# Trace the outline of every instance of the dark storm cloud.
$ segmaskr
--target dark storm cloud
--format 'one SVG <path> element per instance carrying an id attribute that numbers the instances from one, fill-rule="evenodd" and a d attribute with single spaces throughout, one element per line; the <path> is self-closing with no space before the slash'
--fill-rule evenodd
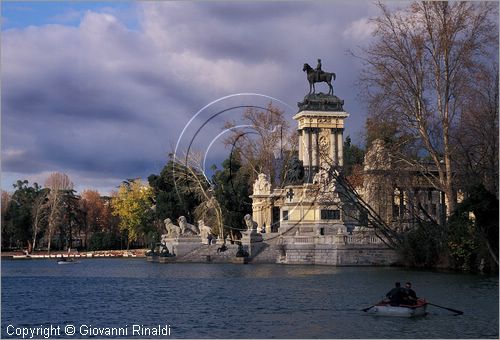
<path id="1" fill-rule="evenodd" d="M 314 3 L 310 2 L 302 1 L 286 2 L 282 1 L 266 2 L 257 2 L 241 1 L 237 3 L 222 2 L 202 3 L 195 4 L 204 10 L 209 15 L 218 18 L 219 20 L 234 24 L 241 24 L 242 22 L 249 21 L 254 23 L 258 23 L 262 21 L 275 20 L 284 17 L 297 16 L 314 9 Z"/>
<path id="2" fill-rule="evenodd" d="M 3 31 L 2 38 L 2 153 L 4 179 L 37 174 L 37 179 L 52 171 L 63 171 L 68 173 L 77 186 L 94 185 L 105 191 L 115 187 L 122 179 L 158 173 L 188 120 L 203 106 L 220 97 L 239 92 L 259 92 L 278 98 L 293 106 L 307 93 L 308 87 L 302 68 L 304 62 L 315 63 L 317 57 L 322 57 L 324 69 L 336 72 L 338 79 L 334 84 L 336 94 L 345 99 L 347 109 L 353 111 L 346 130 L 353 135 L 362 124 L 364 115 L 355 97 L 357 91 L 353 86 L 360 64 L 346 53 L 348 49 L 367 41 L 370 30 L 366 18 L 376 12 L 370 2 L 239 2 L 139 2 L 137 6 L 139 21 L 139 29 L 129 30 L 119 18 L 107 13 L 85 12 L 79 26 L 50 25 Z M 200 134 L 194 147 L 203 150 L 222 129 L 213 122 Z M 213 159 L 222 159 L 224 154 L 219 144 L 209 151 Z M 237 103 L 237 99 L 232 102 L 220 103 L 219 108 Z M 230 119 L 233 112 L 223 117 Z M 258 102 L 265 105 L 267 99 Z"/>

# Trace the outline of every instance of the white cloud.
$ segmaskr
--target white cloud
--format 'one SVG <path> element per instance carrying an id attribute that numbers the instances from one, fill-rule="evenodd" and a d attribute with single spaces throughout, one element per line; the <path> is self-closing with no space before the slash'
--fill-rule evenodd
<path id="1" fill-rule="evenodd" d="M 342 36 L 346 39 L 350 39 L 357 42 L 365 40 L 370 38 L 375 29 L 375 24 L 371 22 L 368 18 L 361 18 L 350 23 L 350 25 L 342 32 Z"/>

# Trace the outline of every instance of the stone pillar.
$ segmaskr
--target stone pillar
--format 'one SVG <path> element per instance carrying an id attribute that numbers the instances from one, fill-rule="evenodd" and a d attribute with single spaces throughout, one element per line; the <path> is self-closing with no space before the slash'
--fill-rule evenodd
<path id="1" fill-rule="evenodd" d="M 304 144 L 303 137 L 303 130 L 298 130 L 298 142 L 299 140 L 298 150 L 299 160 L 303 160 L 303 142 Z"/>
<path id="2" fill-rule="evenodd" d="M 306 167 L 310 166 L 310 161 L 309 161 L 311 153 L 310 152 L 310 136 L 309 129 L 304 129 L 303 131 L 304 133 L 302 139 L 304 143 L 303 158 L 303 163 L 304 167 Z"/>
<path id="3" fill-rule="evenodd" d="M 311 156 L 310 130 L 309 128 L 305 128 L 304 127 L 303 132 L 304 133 L 302 138 L 304 142 L 303 158 L 304 176 L 304 181 L 306 182 L 310 182 L 312 178 L 311 173 L 311 164 L 310 160 Z"/>
<path id="4" fill-rule="evenodd" d="M 265 203 L 266 204 L 265 209 L 265 213 L 263 216 L 263 223 L 265 223 L 265 232 L 267 233 L 271 233 L 272 217 L 272 209 L 273 205 L 271 200 L 268 198 Z"/>
<path id="5" fill-rule="evenodd" d="M 264 246 L 263 239 L 262 235 L 259 233 L 254 232 L 256 231 L 244 231 L 242 237 L 241 242 L 244 249 L 249 253 L 249 257 L 252 258 L 256 256 Z"/>
<path id="6" fill-rule="evenodd" d="M 312 132 L 311 155 L 312 160 L 311 164 L 312 172 L 313 172 L 312 176 L 314 176 L 314 173 L 317 172 L 318 166 L 318 129 L 314 129 Z"/>
<path id="7" fill-rule="evenodd" d="M 263 224 L 263 208 L 262 201 L 259 199 L 254 197 L 252 198 L 253 204 L 253 210 L 252 217 L 255 222 L 260 226 Z"/>
<path id="8" fill-rule="evenodd" d="M 331 129 L 330 140 L 330 156 L 332 160 L 332 165 L 334 166 L 338 164 L 337 151 L 336 143 L 337 145 L 336 139 L 336 135 L 335 130 L 337 129 Z"/>
<path id="9" fill-rule="evenodd" d="M 338 151 L 338 165 L 342 167 L 343 165 L 343 129 L 337 129 Z"/>

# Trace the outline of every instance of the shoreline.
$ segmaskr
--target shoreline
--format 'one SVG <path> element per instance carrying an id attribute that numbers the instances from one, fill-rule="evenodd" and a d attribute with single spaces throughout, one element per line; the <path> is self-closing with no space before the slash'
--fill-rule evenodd
<path id="1" fill-rule="evenodd" d="M 73 251 L 69 254 L 64 251 L 57 251 L 49 253 L 45 251 L 39 251 L 28 254 L 21 251 L 5 252 L 0 252 L 1 259 L 7 258 L 14 259 L 54 259 L 63 257 L 68 258 L 126 258 L 133 257 L 146 258 L 145 254 L 148 249 L 134 249 L 132 250 L 110 250 L 88 251 L 81 251 L 83 252 Z"/>

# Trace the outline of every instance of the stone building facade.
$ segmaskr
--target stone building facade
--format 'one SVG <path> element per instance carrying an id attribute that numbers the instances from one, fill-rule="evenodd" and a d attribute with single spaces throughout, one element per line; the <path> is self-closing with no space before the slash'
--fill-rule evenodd
<path id="1" fill-rule="evenodd" d="M 437 172 L 432 164 L 421 163 L 417 170 L 392 158 L 383 141 L 375 140 L 367 151 L 364 160 L 363 183 L 363 197 L 386 223 L 397 229 L 407 230 L 413 227 L 420 216 L 424 214 L 429 216 L 439 223 L 444 223 L 446 216 L 446 204 L 444 192 L 438 190 L 430 184 L 429 178 L 436 177 Z"/>

